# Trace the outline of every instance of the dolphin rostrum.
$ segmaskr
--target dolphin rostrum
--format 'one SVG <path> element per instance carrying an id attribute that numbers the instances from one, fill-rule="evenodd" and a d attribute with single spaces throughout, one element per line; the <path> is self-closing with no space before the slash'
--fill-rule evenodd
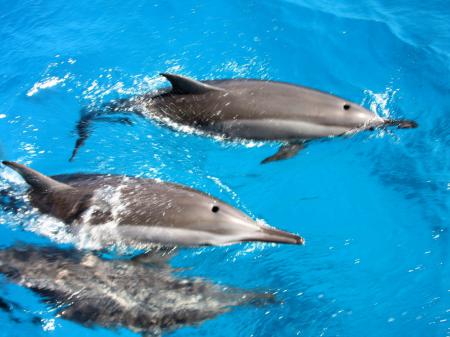
<path id="1" fill-rule="evenodd" d="M 325 137 L 339 136 L 376 128 L 394 126 L 401 128 L 416 128 L 418 123 L 408 120 L 395 120 L 383 118 L 359 105 L 342 98 L 313 89 L 287 83 L 249 79 L 233 79 L 198 81 L 187 77 L 166 73 L 161 75 L 171 82 L 171 88 L 162 89 L 156 92 L 134 97 L 130 99 L 122 99 L 106 104 L 103 109 L 85 114 L 77 124 L 78 139 L 70 160 L 72 160 L 89 135 L 92 121 L 112 121 L 130 124 L 128 117 L 114 118 L 108 115 L 116 113 L 134 113 L 141 116 L 149 116 L 169 126 L 174 124 L 185 125 L 212 135 L 217 135 L 230 139 L 240 139 L 264 141 L 279 141 L 284 143 L 276 154 L 265 159 L 263 163 L 292 157 L 302 149 L 307 141 Z"/>
<path id="2" fill-rule="evenodd" d="M 252 241 L 297 244 L 303 244 L 303 238 L 293 234 L 273 228 L 251 218 L 239 210 L 209 195 L 185 186 L 148 179 L 114 175 L 90 174 L 76 174 L 60 175 L 49 177 L 23 165 L 13 162 L 3 161 L 3 164 L 17 171 L 30 186 L 29 193 L 30 203 L 41 212 L 57 218 L 77 229 L 84 228 L 99 229 L 98 235 L 125 244 L 136 246 L 154 243 L 189 246 L 208 245 L 224 245 Z"/>
<path id="3" fill-rule="evenodd" d="M 274 303 L 274 294 L 248 291 L 216 285 L 204 279 L 175 276 L 170 268 L 163 269 L 127 260 L 104 260 L 90 253 L 82 253 L 76 250 L 64 250 L 53 247 L 16 246 L 0 250 L 0 273 L 5 275 L 9 280 L 32 290 L 43 297 L 50 304 L 56 305 L 56 315 L 89 327 L 100 326 L 113 329 L 123 327 L 146 336 L 153 336 L 188 325 L 195 325 L 224 313 L 237 306 L 244 305 L 261 305 Z"/>

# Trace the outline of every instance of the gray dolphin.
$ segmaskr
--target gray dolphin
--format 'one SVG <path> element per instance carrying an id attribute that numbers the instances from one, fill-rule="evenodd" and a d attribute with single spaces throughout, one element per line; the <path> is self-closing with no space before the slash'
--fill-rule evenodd
<path id="1" fill-rule="evenodd" d="M 175 277 L 170 269 L 161 269 L 127 260 L 103 260 L 94 255 L 72 250 L 63 250 L 53 247 L 43 247 L 23 246 L 0 250 L 0 272 L 13 282 L 28 288 L 41 295 L 49 302 L 57 305 L 57 315 L 89 327 L 98 325 L 108 328 L 119 328 L 124 327 L 147 336 L 156 335 L 187 325 L 194 325 L 228 311 L 234 307 L 242 305 L 262 305 L 274 302 L 274 296 L 269 293 L 247 291 L 220 286 L 199 278 Z"/>
<path id="2" fill-rule="evenodd" d="M 276 154 L 265 159 L 263 163 L 292 157 L 305 147 L 305 141 L 326 137 L 338 136 L 381 127 L 394 126 L 401 128 L 414 128 L 418 125 L 415 121 L 385 119 L 357 104 L 336 96 L 312 89 L 287 83 L 249 79 L 232 79 L 199 81 L 179 75 L 160 74 L 169 80 L 173 87 L 160 90 L 158 92 L 115 101 L 105 105 L 103 110 L 86 113 L 78 123 L 77 128 L 79 136 L 70 160 L 72 160 L 89 135 L 91 122 L 96 120 L 128 123 L 132 122 L 125 117 L 112 119 L 106 116 L 114 113 L 129 112 L 144 116 L 151 116 L 166 124 L 175 123 L 186 125 L 213 135 L 218 135 L 231 139 L 240 139 L 270 141 L 280 141 L 285 143 Z"/>
<path id="3" fill-rule="evenodd" d="M 112 239 L 132 245 L 155 243 L 190 246 L 205 245 L 224 245 L 252 241 L 298 244 L 303 244 L 304 240 L 299 236 L 267 226 L 254 220 L 239 210 L 209 195 L 185 186 L 155 180 L 113 175 L 89 174 L 73 174 L 48 177 L 32 169 L 18 163 L 3 161 L 4 165 L 8 166 L 18 172 L 30 186 L 29 195 L 31 204 L 42 212 L 53 216 L 78 229 L 87 226 L 94 229 L 99 228 Z M 98 227 L 109 223 L 109 226 Z"/>

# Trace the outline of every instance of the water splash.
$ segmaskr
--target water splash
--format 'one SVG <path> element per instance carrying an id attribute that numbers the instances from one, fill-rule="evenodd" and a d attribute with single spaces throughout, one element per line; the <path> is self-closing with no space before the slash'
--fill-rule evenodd
<path id="1" fill-rule="evenodd" d="M 399 89 L 395 89 L 391 87 L 387 87 L 385 91 L 381 93 L 375 93 L 374 91 L 367 89 L 364 91 L 365 97 L 363 103 L 368 103 L 371 111 L 376 112 L 380 116 L 385 118 L 389 118 L 391 114 L 390 107 L 395 98 L 399 91 Z"/>

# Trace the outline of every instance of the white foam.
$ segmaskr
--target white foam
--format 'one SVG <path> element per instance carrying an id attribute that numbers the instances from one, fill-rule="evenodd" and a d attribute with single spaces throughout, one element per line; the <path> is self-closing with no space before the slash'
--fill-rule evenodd
<path id="1" fill-rule="evenodd" d="M 370 110 L 375 112 L 382 117 L 387 118 L 390 116 L 390 112 L 389 105 L 392 101 L 399 90 L 391 88 L 392 87 L 387 87 L 385 91 L 381 93 L 376 93 L 370 90 L 365 90 L 365 93 L 369 101 Z"/>
<path id="2" fill-rule="evenodd" d="M 75 242 L 74 235 L 70 232 L 70 228 L 65 224 L 61 221 L 53 217 L 46 215 L 39 214 L 36 210 L 36 212 L 30 221 L 27 221 L 24 227 L 27 230 L 35 233 L 49 238 L 53 241 L 59 243 L 66 244 Z"/>
<path id="3" fill-rule="evenodd" d="M 27 93 L 26 95 L 30 97 L 34 95 L 40 91 L 41 90 L 50 88 L 55 86 L 63 82 L 68 78 L 69 78 L 69 74 L 67 74 L 62 78 L 55 76 L 49 77 L 42 81 L 36 82 L 33 86 Z"/>

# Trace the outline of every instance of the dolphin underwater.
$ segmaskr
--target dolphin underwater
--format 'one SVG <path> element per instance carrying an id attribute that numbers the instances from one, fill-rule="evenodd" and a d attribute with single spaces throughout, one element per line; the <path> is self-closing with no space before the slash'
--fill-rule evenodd
<path id="1" fill-rule="evenodd" d="M 164 73 L 162 74 L 171 84 L 171 88 L 165 88 L 156 92 L 130 98 L 113 101 L 104 105 L 102 110 L 87 112 L 77 124 L 78 138 L 70 160 L 73 160 L 79 149 L 85 142 L 89 135 L 92 122 L 97 120 L 132 124 L 128 117 L 114 118 L 106 116 L 116 113 L 133 113 L 143 117 L 153 117 L 169 126 L 173 123 L 189 126 L 211 135 L 218 135 L 231 140 L 240 139 L 262 141 L 279 141 L 283 143 L 278 152 L 262 161 L 264 163 L 293 157 L 302 149 L 308 141 L 321 138 L 339 136 L 382 127 L 395 126 L 399 128 L 416 128 L 418 123 L 410 120 L 395 120 L 383 118 L 359 105 L 339 97 L 309 88 L 287 83 L 252 79 L 232 79 L 199 81 L 179 75 Z"/>
<path id="2" fill-rule="evenodd" d="M 30 186 L 28 193 L 32 205 L 42 213 L 50 215 L 61 220 L 75 230 L 82 228 L 100 229 L 99 234 L 132 246 L 137 246 L 154 243 L 166 245 L 196 246 L 203 245 L 226 245 L 243 242 L 254 241 L 295 244 L 303 244 L 304 240 L 299 236 L 270 227 L 254 220 L 239 210 L 215 198 L 186 186 L 148 179 L 114 175 L 90 174 L 76 174 L 58 175 L 49 177 L 23 165 L 3 160 L 3 164 L 17 171 Z"/>
<path id="3" fill-rule="evenodd" d="M 273 303 L 275 299 L 273 294 L 262 292 L 255 292 L 216 285 L 204 279 L 174 276 L 172 269 L 161 269 L 127 260 L 104 260 L 90 253 L 84 253 L 74 250 L 64 250 L 52 247 L 16 246 L 0 250 L 0 273 L 5 275 L 9 280 L 27 288 L 44 297 L 45 301 L 56 306 L 56 317 L 61 317 L 89 327 L 100 326 L 113 329 L 124 327 L 146 336 L 153 336 L 188 325 L 195 325 L 229 311 L 234 307 L 245 305 L 263 305 Z"/>

